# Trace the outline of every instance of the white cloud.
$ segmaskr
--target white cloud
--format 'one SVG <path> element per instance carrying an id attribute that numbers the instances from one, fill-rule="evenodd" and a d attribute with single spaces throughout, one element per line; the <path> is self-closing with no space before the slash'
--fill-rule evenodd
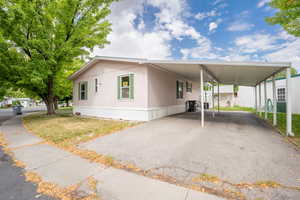
<path id="1" fill-rule="evenodd" d="M 240 55 L 251 55 L 251 59 L 253 56 L 258 54 L 257 59 L 266 60 L 271 62 L 272 61 L 292 62 L 292 66 L 300 71 L 300 39 L 293 36 L 284 31 L 280 31 L 277 35 L 264 34 L 260 34 L 248 35 L 240 37 L 235 40 L 235 49 L 237 49 Z"/>
<path id="2" fill-rule="evenodd" d="M 224 1 L 225 0 L 215 0 L 213 3 L 213 5 L 216 5 Z"/>
<path id="3" fill-rule="evenodd" d="M 253 26 L 254 28 L 254 24 L 250 24 L 245 22 L 239 21 L 234 21 L 236 22 L 231 23 L 227 29 L 229 31 L 243 31 L 250 30 Z"/>
<path id="4" fill-rule="evenodd" d="M 201 46 L 193 48 L 187 49 L 181 49 L 180 51 L 183 56 L 182 58 L 185 59 L 191 58 L 204 59 L 217 59 L 218 57 L 218 55 L 213 52 L 211 48 L 211 46 Z"/>
<path id="5" fill-rule="evenodd" d="M 250 35 L 239 37 L 234 41 L 235 45 L 240 48 L 241 51 L 245 53 L 251 53 L 264 51 L 273 50 L 280 48 L 280 46 L 278 43 L 278 38 L 279 37 L 268 34 L 263 34 L 257 33 L 259 34 Z"/>
<path id="6" fill-rule="evenodd" d="M 257 7 L 262 8 L 260 7 L 264 7 L 268 2 L 269 4 L 270 0 L 260 0 L 258 4 L 257 3 Z"/>
<path id="7" fill-rule="evenodd" d="M 169 42 L 171 39 L 170 33 L 164 30 L 155 30 L 148 32 L 143 32 L 145 25 L 143 21 L 141 21 L 137 28 L 134 25 L 134 21 L 143 11 L 143 3 L 138 0 L 124 0 L 111 5 L 112 13 L 109 17 L 109 19 L 112 24 L 112 32 L 108 35 L 108 40 L 112 43 L 107 45 L 102 49 L 96 48 L 93 53 L 93 55 L 101 55 L 112 56 L 129 57 L 152 58 L 165 58 L 171 56 L 171 48 Z"/>
<path id="8" fill-rule="evenodd" d="M 112 33 L 107 37 L 111 44 L 107 45 L 102 49 L 97 49 L 94 51 L 94 55 L 98 55 L 135 57 L 158 58 L 162 59 L 170 57 L 172 48 L 171 43 L 171 39 L 182 40 L 183 38 L 195 40 L 198 46 L 206 50 L 210 55 L 211 48 L 211 41 L 207 38 L 203 36 L 193 27 L 188 24 L 185 18 L 189 10 L 184 0 L 124 0 L 113 4 L 112 9 L 112 13 L 109 18 L 112 24 Z M 153 6 L 160 10 L 155 14 L 155 23 L 151 31 L 145 29 L 146 25 L 143 20 L 139 19 L 138 17 L 143 15 L 145 3 L 146 4 Z M 215 15 L 212 11 L 209 15 Z M 220 22 L 220 20 L 216 20 L 216 24 Z M 137 20 L 140 24 L 134 24 Z M 217 27 L 212 27 L 210 28 L 214 29 Z"/>
<path id="9" fill-rule="evenodd" d="M 209 25 L 209 31 L 211 32 L 218 28 L 218 24 L 214 22 L 211 22 Z"/>
<path id="10" fill-rule="evenodd" d="M 265 57 L 267 60 L 272 61 L 285 61 L 292 62 L 292 66 L 298 70 L 299 73 L 300 71 L 300 40 L 299 38 L 295 38 L 295 40 L 291 42 L 292 41 L 288 41 L 284 46 L 284 47 L 271 53 L 266 54 Z"/>
<path id="11" fill-rule="evenodd" d="M 217 11 L 215 10 L 213 10 L 209 12 L 200 12 L 195 15 L 195 18 L 199 20 L 202 20 L 208 17 L 220 16 L 219 15 L 221 14 L 217 13 Z"/>
<path id="12" fill-rule="evenodd" d="M 145 29 L 145 25 L 144 20 L 140 20 L 142 21 L 138 24 L 138 30 L 144 30 Z"/>

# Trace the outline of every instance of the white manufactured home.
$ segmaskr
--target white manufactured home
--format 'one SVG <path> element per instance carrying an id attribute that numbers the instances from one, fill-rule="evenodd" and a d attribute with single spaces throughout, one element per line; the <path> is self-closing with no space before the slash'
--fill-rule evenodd
<path id="1" fill-rule="evenodd" d="M 77 114 L 118 119 L 147 121 L 186 111 L 186 101 L 191 100 L 198 101 L 200 106 L 201 124 L 203 128 L 205 119 L 204 104 L 204 86 L 205 82 L 210 82 L 216 84 L 228 84 L 244 86 L 250 86 L 256 88 L 281 71 L 286 70 L 287 74 L 287 93 L 286 97 L 287 123 L 287 133 L 292 135 L 291 128 L 291 97 L 290 70 L 291 64 L 286 62 L 238 62 L 183 60 L 155 60 L 128 58 L 106 57 L 96 57 L 68 78 L 74 82 L 73 93 L 73 113 Z M 261 91 L 259 94 L 255 93 L 259 100 L 260 104 L 256 102 L 257 108 L 261 108 Z M 213 116 L 216 114 L 213 109 Z M 212 105 L 214 108 L 214 99 Z"/>

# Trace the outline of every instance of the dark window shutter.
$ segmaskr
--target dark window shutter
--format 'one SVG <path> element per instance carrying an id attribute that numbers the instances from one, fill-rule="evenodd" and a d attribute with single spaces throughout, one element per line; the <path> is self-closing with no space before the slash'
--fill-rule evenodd
<path id="1" fill-rule="evenodd" d="M 179 98 L 179 81 L 176 81 L 176 98 Z"/>
<path id="2" fill-rule="evenodd" d="M 186 80 L 186 92 L 190 91 L 189 90 L 189 84 Z"/>
<path id="3" fill-rule="evenodd" d="M 78 86 L 78 100 L 81 100 L 81 85 L 79 81 Z"/>
<path id="4" fill-rule="evenodd" d="M 130 86 L 129 91 L 129 95 L 130 99 L 134 99 L 134 74 L 130 74 L 129 77 L 129 88 Z"/>
<path id="5" fill-rule="evenodd" d="M 88 82 L 85 82 L 85 100 L 89 99 L 88 98 Z"/>
<path id="6" fill-rule="evenodd" d="M 120 99 L 120 90 L 121 82 L 121 78 L 119 75 L 117 78 L 117 98 Z"/>

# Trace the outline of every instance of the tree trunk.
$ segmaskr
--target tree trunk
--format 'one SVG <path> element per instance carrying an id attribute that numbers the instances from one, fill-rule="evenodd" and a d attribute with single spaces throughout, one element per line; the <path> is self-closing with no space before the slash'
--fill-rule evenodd
<path id="1" fill-rule="evenodd" d="M 47 107 L 47 113 L 48 115 L 52 115 L 55 114 L 55 109 L 54 104 L 55 98 L 54 100 L 53 83 L 53 78 L 51 77 L 48 78 L 47 89 L 47 96 L 44 100 Z"/>
<path id="2" fill-rule="evenodd" d="M 54 100 L 54 109 L 57 110 L 58 110 L 58 98 L 55 97 Z"/>
<path id="3" fill-rule="evenodd" d="M 66 101 L 66 107 L 69 107 L 69 99 L 67 97 L 65 101 Z"/>

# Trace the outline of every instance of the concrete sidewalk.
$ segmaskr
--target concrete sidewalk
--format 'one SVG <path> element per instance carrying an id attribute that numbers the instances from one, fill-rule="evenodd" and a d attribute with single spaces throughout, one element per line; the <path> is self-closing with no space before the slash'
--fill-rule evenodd
<path id="1" fill-rule="evenodd" d="M 16 159 L 25 163 L 26 169 L 36 172 L 46 181 L 55 183 L 63 187 L 78 183 L 91 176 L 98 180 L 97 191 L 100 197 L 105 200 L 160 200 L 172 199 L 173 200 L 190 200 L 194 199 L 209 200 L 219 200 L 221 198 L 208 194 L 195 191 L 157 180 L 138 175 L 122 170 L 90 162 L 77 156 L 48 144 L 42 143 L 41 139 L 27 132 L 22 124 L 21 117 L 18 116 L 3 123 L 0 129 L 9 143 L 8 147 L 14 152 Z"/>

